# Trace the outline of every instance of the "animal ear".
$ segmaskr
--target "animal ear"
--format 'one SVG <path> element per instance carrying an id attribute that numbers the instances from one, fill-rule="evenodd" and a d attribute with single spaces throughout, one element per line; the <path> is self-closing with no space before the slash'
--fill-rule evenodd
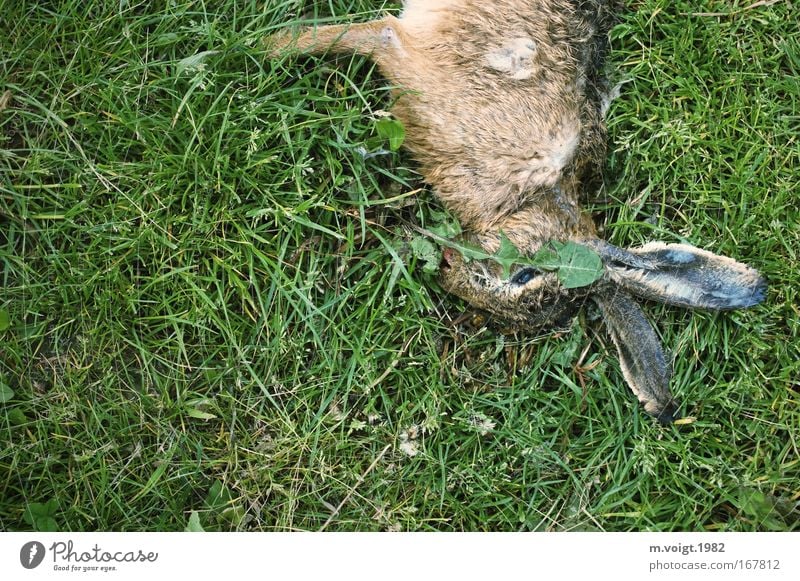
<path id="1" fill-rule="evenodd" d="M 650 243 L 638 249 L 622 250 L 601 242 L 597 247 L 604 259 L 608 278 L 627 291 L 640 297 L 682 307 L 721 310 L 751 307 L 762 302 L 766 294 L 766 281 L 757 271 L 737 261 L 685 244 Z"/>
<path id="2" fill-rule="evenodd" d="M 610 288 L 605 292 L 596 293 L 593 298 L 600 308 L 603 318 L 613 342 L 617 348 L 621 370 L 627 383 L 649 414 L 655 417 L 663 424 L 668 424 L 680 417 L 678 406 L 669 389 L 669 384 L 672 372 L 671 367 L 667 362 L 658 337 L 639 306 L 629 295 L 622 291 Z"/>

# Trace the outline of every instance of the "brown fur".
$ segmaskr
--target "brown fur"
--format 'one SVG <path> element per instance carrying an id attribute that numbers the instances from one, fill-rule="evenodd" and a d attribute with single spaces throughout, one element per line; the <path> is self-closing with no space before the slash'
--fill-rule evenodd
<path id="1" fill-rule="evenodd" d="M 593 234 L 590 221 L 581 221 L 577 207 L 577 177 L 583 170 L 596 171 L 604 154 L 605 138 L 597 104 L 590 100 L 586 72 L 579 67 L 581 53 L 595 40 L 591 23 L 566 0 L 529 1 L 522 10 L 517 0 L 408 2 L 400 19 L 390 16 L 371 22 L 306 30 L 293 41 L 288 35 L 273 41 L 273 48 L 290 43 L 303 52 L 343 51 L 370 54 L 382 73 L 396 86 L 393 113 L 406 126 L 406 145 L 420 164 L 422 175 L 465 228 L 480 233 L 503 230 L 510 234 L 525 222 L 527 231 L 535 223 L 541 229 L 540 238 L 583 227 Z M 527 39 L 535 48 L 526 77 L 514 63 L 516 53 L 525 52 L 520 39 Z M 546 213 L 553 219 L 542 222 L 540 207 L 553 201 L 559 211 Z M 552 190 L 559 186 L 559 201 Z"/>

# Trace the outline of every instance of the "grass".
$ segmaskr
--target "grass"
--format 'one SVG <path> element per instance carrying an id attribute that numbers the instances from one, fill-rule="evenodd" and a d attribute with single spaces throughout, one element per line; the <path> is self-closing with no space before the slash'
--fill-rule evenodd
<path id="1" fill-rule="evenodd" d="M 484 329 L 476 318 L 454 324 L 466 306 L 440 291 L 410 250 L 407 224 L 435 221 L 438 207 L 403 152 L 364 156 L 381 145 L 375 123 L 388 104 L 388 88 L 368 61 L 359 58 L 266 60 L 258 43 L 263 36 L 298 19 L 363 19 L 397 5 L 363 0 L 248 2 L 227 1 L 93 2 L 0 2 L 0 282 L 0 530 L 185 530 L 190 520 L 208 530 L 462 530 L 751 531 L 800 529 L 800 414 L 799 209 L 796 192 L 800 170 L 800 32 L 788 3 L 640 1 L 613 32 L 612 77 L 627 82 L 611 110 L 607 191 L 592 207 L 609 240 L 623 246 L 654 239 L 685 240 L 760 268 L 770 281 L 769 299 L 755 310 L 717 314 L 645 305 L 674 358 L 674 389 L 694 423 L 664 428 L 645 415 L 624 384 L 609 341 L 592 317 L 559 337 L 504 336 Z"/>

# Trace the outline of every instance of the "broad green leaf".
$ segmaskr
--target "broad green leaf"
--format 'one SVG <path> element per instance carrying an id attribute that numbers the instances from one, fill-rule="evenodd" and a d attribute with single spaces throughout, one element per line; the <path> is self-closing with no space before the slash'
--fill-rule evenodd
<path id="1" fill-rule="evenodd" d="M 491 259 L 494 257 L 482 249 L 476 246 L 464 243 L 452 243 L 451 246 L 452 247 L 459 251 L 467 262 L 471 260 L 484 260 Z"/>
<path id="2" fill-rule="evenodd" d="M 546 271 L 556 271 L 560 268 L 561 262 L 558 253 L 554 248 L 546 245 L 541 248 L 535 253 L 531 262 L 531 265 Z"/>
<path id="3" fill-rule="evenodd" d="M 571 368 L 578 359 L 581 347 L 585 338 L 585 336 L 580 326 L 574 324 L 565 340 L 559 343 L 558 349 L 550 359 L 550 363 L 563 368 Z"/>
<path id="4" fill-rule="evenodd" d="M 14 407 L 7 410 L 6 415 L 7 420 L 14 426 L 22 425 L 28 422 L 28 419 L 24 413 L 18 408 Z"/>
<path id="5" fill-rule="evenodd" d="M 214 481 L 211 486 L 205 500 L 205 503 L 207 507 L 213 510 L 223 510 L 232 500 L 232 496 L 225 486 L 219 481 Z"/>
<path id="6" fill-rule="evenodd" d="M 8 403 L 14 396 L 14 391 L 7 385 L 0 381 L 0 404 Z"/>
<path id="7" fill-rule="evenodd" d="M 586 246 L 569 242 L 557 249 L 560 263 L 557 274 L 564 288 L 570 289 L 588 286 L 602 277 L 604 271 L 602 261 L 598 254 Z"/>
<path id="8" fill-rule="evenodd" d="M 186 402 L 186 410 L 188 415 L 193 418 L 204 420 L 216 419 L 217 415 L 203 411 L 203 408 L 212 404 L 213 400 L 206 398 L 196 398 Z"/>
<path id="9" fill-rule="evenodd" d="M 225 509 L 220 513 L 220 517 L 229 523 L 238 524 L 242 522 L 246 515 L 246 513 L 243 507 L 237 504 L 233 504 L 235 505 L 230 506 Z"/>
<path id="10" fill-rule="evenodd" d="M 738 488 L 738 495 L 732 499 L 733 502 L 745 516 L 755 522 L 760 530 L 777 531 L 786 530 L 786 525 L 776 507 L 776 498 L 760 491 L 742 486 Z"/>
<path id="11" fill-rule="evenodd" d="M 54 498 L 49 499 L 44 505 L 46 513 L 45 514 L 49 516 L 55 516 L 57 512 L 59 507 L 59 502 Z"/>
<path id="12" fill-rule="evenodd" d="M 8 329 L 10 325 L 10 317 L 9 312 L 5 309 L 0 309 L 0 332 L 4 331 Z"/>
<path id="13" fill-rule="evenodd" d="M 441 254 L 435 245 L 429 240 L 421 236 L 417 236 L 411 240 L 410 247 L 415 257 L 423 262 L 422 268 L 425 273 L 435 273 L 438 269 L 439 264 L 441 260 Z"/>
<path id="14" fill-rule="evenodd" d="M 196 408 L 191 408 L 187 410 L 187 415 L 195 419 L 206 420 L 216 419 L 218 417 L 215 415 L 210 413 L 204 412 Z"/>
<path id="15" fill-rule="evenodd" d="M 58 532 L 58 525 L 54 518 L 58 509 L 58 500 L 52 499 L 45 503 L 32 502 L 28 504 L 23 514 L 23 520 L 40 532 Z"/>
<path id="16" fill-rule="evenodd" d="M 197 511 L 192 511 L 189 518 L 188 523 L 185 529 L 184 528 L 185 532 L 205 532 L 205 529 L 201 526 L 199 514 Z"/>
<path id="17" fill-rule="evenodd" d="M 211 486 L 205 501 L 206 505 L 219 517 L 230 523 L 239 523 L 245 516 L 245 512 L 242 506 L 234 502 L 234 499 L 230 491 L 219 481 L 215 481 Z"/>
<path id="18" fill-rule="evenodd" d="M 450 239 L 454 238 L 462 233 L 462 230 L 459 223 L 454 220 L 441 222 L 440 224 L 431 226 L 429 229 L 432 233 L 439 237 L 446 239 Z"/>
<path id="19" fill-rule="evenodd" d="M 403 144 L 405 137 L 405 128 L 399 120 L 390 118 L 381 118 L 376 121 L 375 125 L 378 135 L 382 138 L 388 140 L 390 149 L 393 151 L 397 151 Z"/>
<path id="20" fill-rule="evenodd" d="M 36 519 L 36 529 L 41 532 L 58 532 L 59 528 L 57 522 L 53 517 L 48 516 L 46 517 L 41 517 Z"/>
<path id="21" fill-rule="evenodd" d="M 24 515 L 28 515 L 32 518 L 44 516 L 50 516 L 54 515 L 57 509 L 57 504 L 52 500 L 45 503 L 33 502 L 28 504 Z M 26 522 L 32 523 L 26 517 Z"/>
<path id="22" fill-rule="evenodd" d="M 518 249 L 502 231 L 500 234 L 500 245 L 498 249 L 492 257 L 497 262 L 500 264 L 503 270 L 503 275 L 506 279 L 509 276 L 511 267 L 515 264 L 524 261 L 524 257 L 520 253 Z"/>
<path id="23" fill-rule="evenodd" d="M 218 53 L 220 51 L 212 50 L 207 51 L 203 51 L 180 60 L 176 66 L 176 71 L 178 77 L 185 71 L 194 69 L 201 65 L 206 58 Z"/>

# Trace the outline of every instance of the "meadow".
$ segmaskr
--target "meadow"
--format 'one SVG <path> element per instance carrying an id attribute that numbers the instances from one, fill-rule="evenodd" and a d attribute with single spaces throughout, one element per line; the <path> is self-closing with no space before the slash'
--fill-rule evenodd
<path id="1" fill-rule="evenodd" d="M 589 308 L 569 331 L 555 335 L 505 334 L 435 284 L 435 247 L 419 231 L 447 219 L 409 157 L 380 127 L 390 105 L 389 87 L 366 58 L 266 58 L 263 37 L 289 25 L 365 20 L 400 3 L 362 0 L 270 0 L 52 1 L 0 0 L 0 413 L 0 530 L 125 531 L 241 530 L 246 531 L 764 531 L 800 529 L 800 260 L 800 28 L 791 1 L 633 1 L 612 32 L 608 75 L 622 87 L 609 112 L 609 153 L 604 188 L 591 194 L 590 209 L 609 242 L 632 247 L 651 240 L 684 241 L 759 268 L 769 282 L 768 299 L 755 309 L 725 313 L 695 312 L 644 304 L 674 362 L 673 392 L 683 403 L 684 423 L 664 427 L 645 414 L 623 381 L 611 341 Z"/>

